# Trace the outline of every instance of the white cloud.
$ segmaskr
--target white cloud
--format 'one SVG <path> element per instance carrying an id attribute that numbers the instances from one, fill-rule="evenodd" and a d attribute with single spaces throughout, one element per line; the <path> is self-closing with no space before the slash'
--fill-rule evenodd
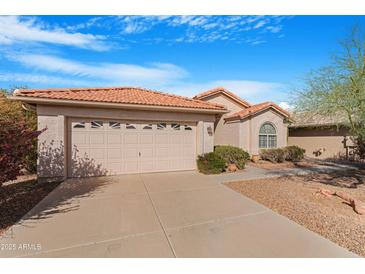
<path id="1" fill-rule="evenodd" d="M 49 55 L 25 54 L 27 55 L 19 55 L 7 56 L 12 60 L 20 63 L 26 66 L 39 70 L 70 75 L 74 77 L 89 78 L 88 79 L 109 81 L 112 83 L 116 82 L 121 83 L 125 82 L 132 83 L 159 83 L 179 79 L 185 77 L 188 73 L 183 69 L 173 64 L 161 63 L 154 63 L 148 66 L 143 66 L 131 64 L 111 63 L 101 63 L 87 64 L 71 60 Z"/>
<path id="2" fill-rule="evenodd" d="M 0 82 L 25 83 L 29 84 L 29 83 L 50 85 L 49 84 L 55 85 L 74 86 L 90 86 L 91 82 L 90 81 L 86 81 L 80 80 L 61 77 L 46 75 L 42 74 L 26 73 L 4 73 L 0 72 Z"/>
<path id="3" fill-rule="evenodd" d="M 121 33 L 125 35 L 130 35 L 137 34 L 149 31 L 158 25 L 164 24 L 167 31 L 171 28 L 178 28 L 177 36 L 173 37 L 176 33 L 175 31 L 170 33 L 166 32 L 165 36 L 159 39 L 172 43 L 174 42 L 185 43 L 194 43 L 192 42 L 204 43 L 227 40 L 232 41 L 238 41 L 254 45 L 260 44 L 260 42 L 251 43 L 249 40 L 256 40 L 265 41 L 257 38 L 266 30 L 267 34 L 282 32 L 282 27 L 281 22 L 287 17 L 263 16 L 199 16 L 185 15 L 183 16 L 123 16 L 119 17 L 116 26 L 121 28 Z M 249 34 L 251 39 L 246 36 Z"/>
<path id="4" fill-rule="evenodd" d="M 293 109 L 293 106 L 291 105 L 287 102 L 283 102 L 285 101 L 281 102 L 280 101 L 279 106 L 285 110 L 289 110 Z"/>
<path id="5" fill-rule="evenodd" d="M 52 29 L 48 28 L 41 23 L 37 22 L 35 18 L 29 18 L 25 19 L 17 16 L 0 16 L 0 44 L 10 45 L 9 44 L 29 42 L 36 42 L 72 46 L 82 48 L 86 48 L 100 51 L 108 49 L 108 46 L 103 42 L 104 37 L 90 34 L 85 34 L 77 32 L 75 33 L 69 32 L 61 28 L 54 28 Z"/>

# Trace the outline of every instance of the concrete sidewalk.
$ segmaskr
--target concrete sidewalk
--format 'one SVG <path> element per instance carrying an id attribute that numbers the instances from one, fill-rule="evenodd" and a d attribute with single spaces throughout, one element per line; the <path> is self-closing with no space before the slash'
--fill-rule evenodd
<path id="1" fill-rule="evenodd" d="M 12 227 L 0 240 L 1 248 L 0 257 L 17 257 L 21 256 L 32 257 L 354 257 L 355 255 L 284 217 L 277 214 L 254 201 L 222 185 L 217 176 L 207 176 L 194 172 L 161 173 L 94 178 L 78 180 L 74 179 L 64 182 L 31 211 L 27 215 L 20 223 Z"/>

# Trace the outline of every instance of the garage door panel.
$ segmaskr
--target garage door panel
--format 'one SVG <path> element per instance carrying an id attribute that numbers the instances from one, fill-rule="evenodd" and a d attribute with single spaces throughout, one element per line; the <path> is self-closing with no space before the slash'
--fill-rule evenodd
<path id="1" fill-rule="evenodd" d="M 155 143 L 158 144 L 167 144 L 168 142 L 168 134 L 164 133 L 163 134 L 157 133 L 155 136 Z"/>
<path id="2" fill-rule="evenodd" d="M 136 158 L 140 157 L 139 156 L 139 152 L 138 148 L 134 147 L 130 148 L 125 148 L 125 156 L 126 160 Z"/>
<path id="3" fill-rule="evenodd" d="M 168 170 L 170 168 L 169 165 L 169 161 L 168 159 L 164 159 L 158 158 L 155 163 L 155 167 L 157 171 L 161 171 Z"/>
<path id="4" fill-rule="evenodd" d="M 139 173 L 139 169 L 138 160 L 126 160 L 124 163 L 124 173 Z"/>
<path id="5" fill-rule="evenodd" d="M 124 144 L 134 144 L 134 145 L 138 144 L 138 134 L 136 133 L 125 133 L 124 138 Z"/>
<path id="6" fill-rule="evenodd" d="M 71 131 L 71 145 L 80 150 L 75 154 L 74 148 L 71 154 L 72 160 L 74 163 L 75 172 L 71 169 L 71 175 L 76 176 L 88 176 L 88 169 L 83 169 L 82 165 L 99 167 L 97 169 L 107 170 L 107 174 L 138 173 L 144 172 L 165 171 L 195 169 L 196 139 L 196 129 L 195 125 L 189 125 L 190 130 L 185 130 L 185 125 L 181 123 L 144 123 L 121 121 L 110 121 L 106 120 L 90 121 L 85 120 L 83 121 L 73 121 L 70 127 Z M 89 171 L 89 176 L 94 176 L 93 172 Z M 77 125 L 77 129 L 72 127 Z"/>
<path id="7" fill-rule="evenodd" d="M 149 144 L 147 145 L 153 144 L 153 139 L 154 141 L 153 134 L 151 133 L 142 133 L 140 136 L 140 140 L 139 140 L 141 145 L 142 145 Z"/>
<path id="8" fill-rule="evenodd" d="M 115 148 L 108 148 L 106 149 L 107 153 L 107 157 L 108 161 L 111 160 L 118 159 L 119 161 L 122 157 L 122 153 L 118 147 L 113 147 Z"/>
<path id="9" fill-rule="evenodd" d="M 156 146 L 156 151 L 155 149 L 156 157 L 159 158 L 167 158 L 169 155 L 169 151 L 168 146 Z"/>
<path id="10" fill-rule="evenodd" d="M 98 148 L 92 147 L 94 148 L 90 148 L 90 150 L 89 154 L 91 159 L 102 159 L 102 161 L 105 157 L 105 153 L 104 148 Z"/>
<path id="11" fill-rule="evenodd" d="M 116 132 L 111 132 L 107 134 L 107 144 L 116 144 L 120 145 L 121 143 L 122 136 L 121 135 L 118 131 L 118 133 Z"/>
<path id="12" fill-rule="evenodd" d="M 85 145 L 89 144 L 89 140 L 88 135 L 84 132 L 75 132 L 72 137 L 72 143 L 77 143 L 79 145 Z"/>
<path id="13" fill-rule="evenodd" d="M 104 144 L 104 132 L 99 132 L 97 133 L 91 132 L 89 136 L 90 136 L 90 145 Z"/>

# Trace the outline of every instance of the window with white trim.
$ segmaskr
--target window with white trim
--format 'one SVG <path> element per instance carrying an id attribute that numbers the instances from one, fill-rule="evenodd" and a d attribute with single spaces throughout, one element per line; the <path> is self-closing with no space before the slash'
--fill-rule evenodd
<path id="1" fill-rule="evenodd" d="M 259 148 L 264 149 L 277 147 L 277 135 L 275 127 L 271 124 L 272 123 L 267 122 L 260 127 L 259 134 Z"/>

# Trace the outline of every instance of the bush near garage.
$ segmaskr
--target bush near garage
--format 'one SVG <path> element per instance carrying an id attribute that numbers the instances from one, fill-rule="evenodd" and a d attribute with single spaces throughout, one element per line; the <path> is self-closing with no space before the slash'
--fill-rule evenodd
<path id="1" fill-rule="evenodd" d="M 280 148 L 275 148 L 277 149 L 263 149 L 260 153 L 260 157 L 262 160 L 266 160 L 271 162 L 274 163 L 280 163 L 284 162 L 286 157 L 286 153 L 284 149 Z"/>
<path id="2" fill-rule="evenodd" d="M 24 160 L 27 156 L 30 150 L 32 150 L 34 142 L 37 138 L 41 131 L 36 131 L 28 128 L 25 121 L 15 121 L 1 118 L 0 121 L 0 186 L 5 182 L 11 180 L 15 180 L 18 176 L 22 174 L 22 170 L 26 165 Z"/>
<path id="3" fill-rule="evenodd" d="M 288 146 L 284 148 L 284 149 L 286 153 L 285 160 L 287 161 L 298 162 L 304 159 L 305 149 L 301 148 L 297 146 Z"/>
<path id="4" fill-rule="evenodd" d="M 205 154 L 198 156 L 197 164 L 199 171 L 205 174 L 218 174 L 223 172 L 225 168 L 226 164 L 225 160 L 219 155 L 214 152 L 210 152 Z"/>
<path id="5" fill-rule="evenodd" d="M 250 157 L 249 153 L 248 153 L 242 149 L 237 147 L 226 145 L 218 145 L 220 146 L 215 146 L 215 148 L 214 152 L 224 159 L 227 165 L 231 164 L 235 164 L 236 165 L 238 169 L 244 169 L 245 167 L 246 162 L 250 159 Z"/>

